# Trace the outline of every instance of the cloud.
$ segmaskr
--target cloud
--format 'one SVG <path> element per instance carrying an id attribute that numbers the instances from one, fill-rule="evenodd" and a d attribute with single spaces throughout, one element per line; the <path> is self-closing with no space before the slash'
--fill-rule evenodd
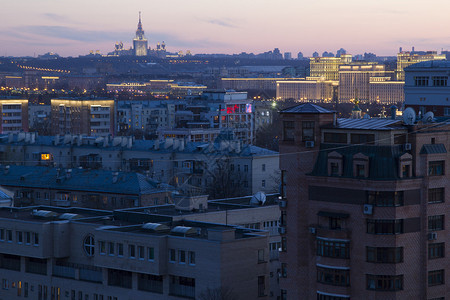
<path id="1" fill-rule="evenodd" d="M 210 19 L 208 20 L 203 20 L 206 22 L 210 24 L 217 25 L 224 27 L 231 28 L 236 28 L 238 27 L 233 20 L 227 19 Z"/>
<path id="2" fill-rule="evenodd" d="M 18 27 L 14 27 L 4 31 L 0 31 L 0 39 L 3 37 L 8 37 L 6 40 L 14 39 L 18 45 L 20 43 L 31 47 L 29 48 L 46 46 L 53 47 L 73 45 L 81 45 L 84 43 L 86 47 L 94 47 L 101 44 L 111 43 L 111 49 L 116 41 L 120 41 L 124 42 L 126 48 L 132 44 L 132 40 L 134 36 L 133 32 L 94 30 L 87 30 L 66 26 L 22 26 Z M 149 47 L 154 48 L 158 42 L 165 41 L 168 51 L 176 51 L 183 49 L 218 48 L 227 48 L 231 45 L 221 41 L 213 40 L 208 38 L 198 39 L 190 39 L 184 35 L 180 36 L 165 32 L 147 32 L 146 35 L 149 41 Z"/>
<path id="3" fill-rule="evenodd" d="M 46 13 L 42 14 L 43 17 L 50 20 L 60 22 L 66 22 L 68 21 L 68 17 L 59 14 L 49 13 Z"/>
<path id="4" fill-rule="evenodd" d="M 80 42 L 91 42 L 114 41 L 119 40 L 122 38 L 128 38 L 131 36 L 128 34 L 123 32 L 107 31 L 97 31 L 80 29 L 64 26 L 23 26 L 15 28 L 15 31 L 26 33 L 37 36 L 51 38 L 62 39 Z"/>

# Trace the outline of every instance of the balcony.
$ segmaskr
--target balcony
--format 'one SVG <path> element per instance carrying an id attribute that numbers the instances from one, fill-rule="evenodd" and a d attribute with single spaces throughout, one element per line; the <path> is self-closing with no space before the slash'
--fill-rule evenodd
<path id="1" fill-rule="evenodd" d="M 310 229 L 314 228 L 315 230 L 315 234 L 317 234 L 317 236 L 335 239 L 349 239 L 350 237 L 351 232 L 349 229 L 345 228 L 331 228 L 327 226 L 317 225 L 319 224 L 314 224 L 310 226 Z"/>

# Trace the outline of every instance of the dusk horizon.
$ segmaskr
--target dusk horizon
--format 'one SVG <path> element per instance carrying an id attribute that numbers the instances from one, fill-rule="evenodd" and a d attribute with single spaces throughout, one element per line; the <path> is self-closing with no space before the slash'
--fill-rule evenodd
<path id="1" fill-rule="evenodd" d="M 286 0 L 274 4 L 268 1 L 248 2 L 229 1 L 225 4 L 219 3 L 211 4 L 203 0 L 197 1 L 196 5 L 183 3 L 177 0 L 169 4 L 160 3 L 152 6 L 140 0 L 132 1 L 125 6 L 110 6 L 105 2 L 97 2 L 93 5 L 85 0 L 76 3 L 47 0 L 36 2 L 27 0 L 20 3 L 7 3 L 0 14 L 5 24 L 0 32 L 0 56 L 35 56 L 54 51 L 62 56 L 75 56 L 88 54 L 90 50 L 98 50 L 103 54 L 113 51 L 115 43 L 122 41 L 125 49 L 131 47 L 138 20 L 138 12 L 142 12 L 143 28 L 150 47 L 155 48 L 157 43 L 164 41 L 169 52 L 190 51 L 194 54 L 207 53 L 260 53 L 279 48 L 281 52 L 291 52 L 294 58 L 298 52 L 311 57 L 313 52 L 336 51 L 341 48 L 354 55 L 369 52 L 382 56 L 395 56 L 399 48 L 438 51 L 450 49 L 450 44 L 447 32 L 434 30 L 450 25 L 444 14 L 450 4 L 441 0 L 433 1 L 433 5 L 425 7 L 414 5 L 415 1 L 399 1 L 392 5 L 385 0 L 363 5 L 353 0 L 337 3 L 326 0 L 319 4 Z"/>

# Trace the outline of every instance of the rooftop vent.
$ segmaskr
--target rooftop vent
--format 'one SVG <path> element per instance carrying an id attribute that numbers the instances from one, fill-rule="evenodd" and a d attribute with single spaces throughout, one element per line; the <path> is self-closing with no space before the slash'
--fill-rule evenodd
<path id="1" fill-rule="evenodd" d="M 58 216 L 58 213 L 52 211 L 42 210 L 33 210 L 32 215 L 35 217 L 41 218 L 48 219 L 54 218 Z"/>
<path id="2" fill-rule="evenodd" d="M 157 223 L 146 223 L 142 225 L 142 229 L 150 231 L 157 232 L 168 231 L 169 229 L 169 227 L 165 225 Z"/>
<path id="3" fill-rule="evenodd" d="M 69 213 L 64 213 L 58 217 L 60 218 L 58 219 L 65 220 L 72 220 L 81 218 L 83 216 L 77 215 L 79 214 Z"/>
<path id="4" fill-rule="evenodd" d="M 171 233 L 177 235 L 188 236 L 197 235 L 197 231 L 196 229 L 192 227 L 180 226 L 175 226 L 171 231 Z"/>

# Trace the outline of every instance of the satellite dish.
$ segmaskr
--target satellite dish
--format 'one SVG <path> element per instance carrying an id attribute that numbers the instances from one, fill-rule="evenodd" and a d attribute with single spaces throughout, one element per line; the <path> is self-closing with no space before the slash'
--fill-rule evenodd
<path id="1" fill-rule="evenodd" d="M 260 191 L 256 193 L 251 197 L 250 204 L 253 205 L 264 205 L 264 204 L 266 201 L 266 194 L 264 192 Z"/>
<path id="2" fill-rule="evenodd" d="M 434 117 L 434 113 L 430 111 L 426 113 L 425 113 L 423 117 L 423 121 L 426 123 L 431 123 L 433 121 Z"/>
<path id="3" fill-rule="evenodd" d="M 413 125 L 416 119 L 416 115 L 414 109 L 413 109 L 409 107 L 405 109 L 403 113 L 403 122 L 407 125 Z"/>

